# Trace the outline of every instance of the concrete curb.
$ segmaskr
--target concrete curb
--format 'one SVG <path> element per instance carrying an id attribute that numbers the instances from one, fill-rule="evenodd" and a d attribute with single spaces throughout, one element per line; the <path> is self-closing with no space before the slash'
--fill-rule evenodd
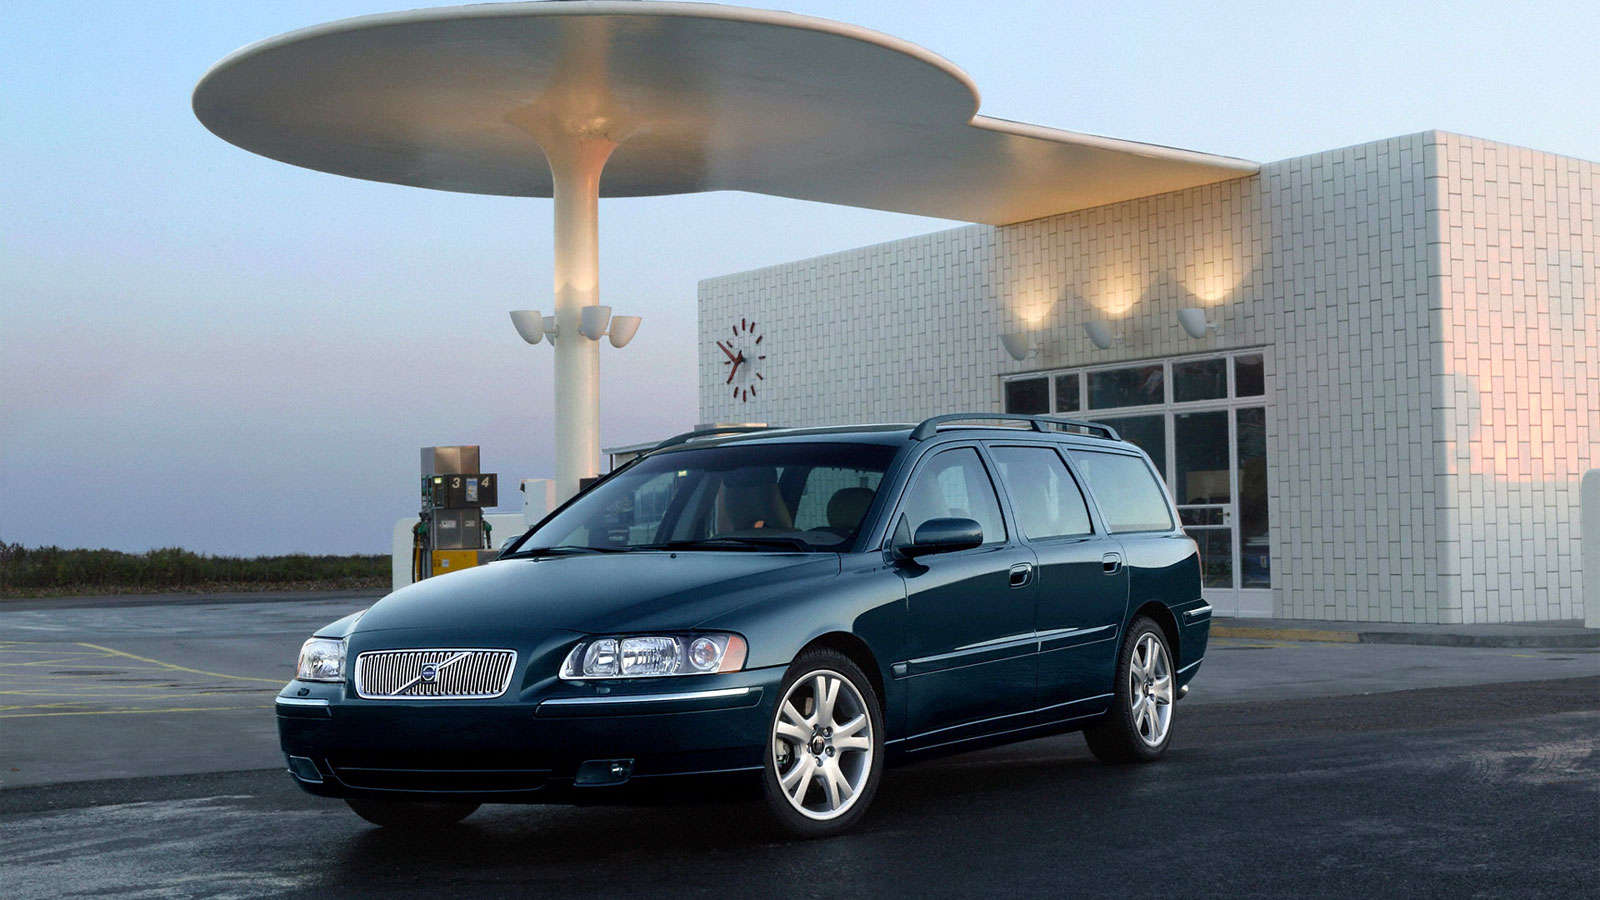
<path id="1" fill-rule="evenodd" d="M 1460 647 L 1528 649 L 1577 649 L 1600 648 L 1600 629 L 1544 625 L 1464 626 L 1387 626 L 1376 623 L 1353 623 L 1348 627 L 1328 627 L 1329 623 L 1301 623 L 1243 624 L 1249 620 L 1214 619 L 1210 632 L 1213 637 L 1224 638 L 1308 642 L 1395 644 Z"/>

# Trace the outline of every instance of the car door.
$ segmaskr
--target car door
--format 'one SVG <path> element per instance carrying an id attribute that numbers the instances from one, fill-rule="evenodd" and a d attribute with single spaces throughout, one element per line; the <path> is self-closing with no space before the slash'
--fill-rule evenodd
<path id="1" fill-rule="evenodd" d="M 894 534 L 911 536 L 922 522 L 943 516 L 978 520 L 986 541 L 981 547 L 901 561 L 897 568 L 905 584 L 907 611 L 906 659 L 895 668 L 907 683 L 907 733 L 913 745 L 929 746 L 1024 725 L 1033 707 L 1035 688 L 1033 552 L 1011 538 L 991 474 L 974 444 L 939 450 L 924 458 L 910 480 L 894 519 Z"/>
<path id="2" fill-rule="evenodd" d="M 1037 706 L 1042 723 L 1101 713 L 1108 703 L 1108 687 L 1128 598 L 1128 576 L 1121 545 L 1093 523 L 1083 488 L 1055 447 L 1043 444 L 992 445 L 988 448 L 1010 502 L 1018 532 L 1037 557 L 1036 629 L 1038 644 Z"/>

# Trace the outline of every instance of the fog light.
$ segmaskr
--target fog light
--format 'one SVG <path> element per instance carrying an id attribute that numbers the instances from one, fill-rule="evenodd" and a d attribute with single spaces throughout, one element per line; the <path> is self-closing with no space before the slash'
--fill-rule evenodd
<path id="1" fill-rule="evenodd" d="M 622 760 L 593 760 L 582 763 L 578 769 L 575 779 L 575 784 L 581 786 L 597 786 L 622 784 L 630 778 L 634 760 L 624 759 Z"/>
<path id="2" fill-rule="evenodd" d="M 291 755 L 287 757 L 289 770 L 297 779 L 310 783 L 322 783 L 323 779 L 313 760 L 307 757 Z"/>

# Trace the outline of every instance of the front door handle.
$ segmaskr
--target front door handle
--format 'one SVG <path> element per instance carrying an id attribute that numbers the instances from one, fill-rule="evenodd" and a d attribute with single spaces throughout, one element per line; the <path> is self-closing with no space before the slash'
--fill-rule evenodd
<path id="1" fill-rule="evenodd" d="M 1107 575 L 1114 575 L 1120 572 L 1122 567 L 1122 558 L 1119 553 L 1111 552 L 1103 555 L 1102 560 L 1103 573 Z"/>
<path id="2" fill-rule="evenodd" d="M 1032 563 L 1023 562 L 1012 565 L 1009 571 L 1009 583 L 1012 588 L 1018 588 L 1023 587 L 1030 583 L 1034 567 Z"/>

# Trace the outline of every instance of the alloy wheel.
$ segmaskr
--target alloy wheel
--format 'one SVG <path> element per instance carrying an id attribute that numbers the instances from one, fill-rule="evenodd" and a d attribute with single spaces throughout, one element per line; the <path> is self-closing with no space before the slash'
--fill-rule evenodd
<path id="1" fill-rule="evenodd" d="M 865 700 L 850 680 L 834 670 L 818 669 L 793 682 L 780 703 L 774 723 L 771 750 L 779 788 L 792 809 L 812 820 L 827 821 L 844 814 L 858 799 L 872 772 L 875 751 L 872 718 Z"/>
<path id="2" fill-rule="evenodd" d="M 1128 676 L 1130 719 L 1140 739 L 1151 748 L 1160 747 L 1166 739 L 1171 721 L 1174 687 L 1170 660 L 1165 645 L 1152 633 L 1145 633 L 1139 640 L 1130 661 Z"/>

